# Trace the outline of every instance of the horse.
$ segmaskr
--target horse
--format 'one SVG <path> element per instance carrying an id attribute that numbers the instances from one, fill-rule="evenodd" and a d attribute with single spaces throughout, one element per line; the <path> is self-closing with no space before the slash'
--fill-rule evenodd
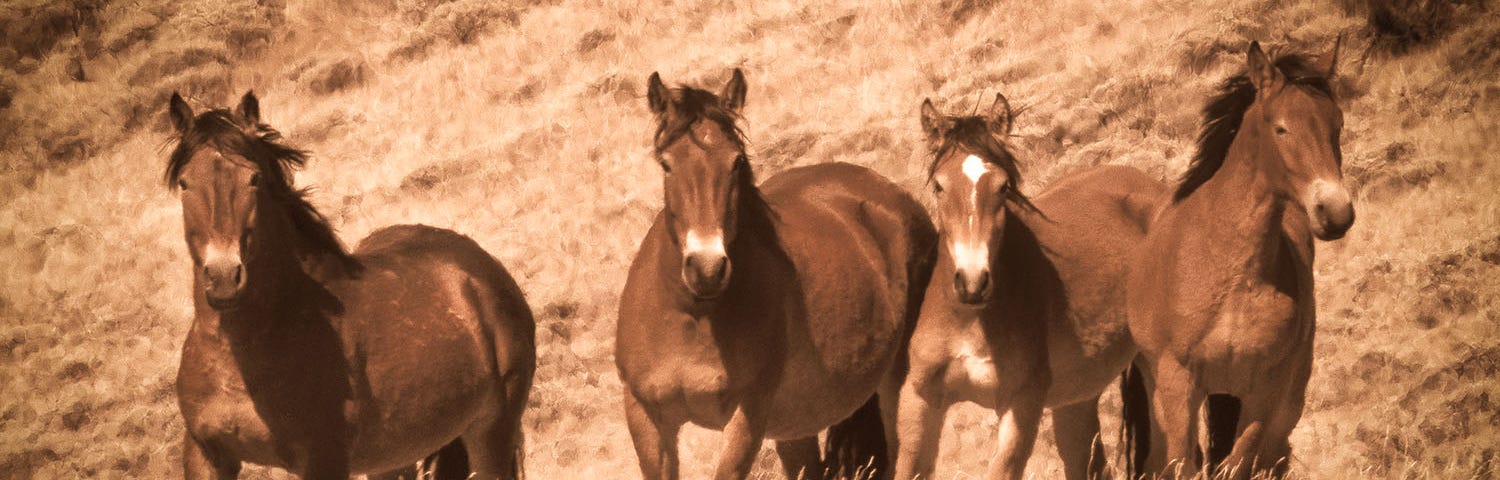
<path id="1" fill-rule="evenodd" d="M 969 401 L 994 410 L 1000 418 L 999 447 L 988 478 L 1021 478 L 1032 449 L 1043 407 L 1052 408 L 1058 451 L 1069 479 L 1097 478 L 1106 474 L 1097 399 L 1135 355 L 1123 311 L 1125 277 L 1130 252 L 1143 238 L 1152 212 L 1166 196 L 1166 186 L 1131 167 L 1094 166 L 1062 177 L 1032 200 L 1020 192 L 1020 171 L 1006 141 L 1015 119 L 1005 95 L 998 93 L 989 115 L 945 116 L 937 111 L 929 98 L 921 106 L 921 122 L 932 156 L 928 171 L 942 247 L 932 282 L 925 293 L 922 311 L 908 350 L 910 369 L 899 400 L 899 451 L 896 478 L 931 478 L 946 410 L 955 403 Z"/>
<path id="2" fill-rule="evenodd" d="M 180 194 L 187 247 L 192 260 L 194 318 L 183 348 L 175 387 L 185 427 L 183 447 L 185 478 L 236 478 L 244 462 L 285 468 L 307 479 L 346 479 L 353 473 L 379 472 L 407 466 L 461 437 L 466 461 L 481 478 L 518 478 L 523 466 L 521 421 L 535 370 L 534 319 L 518 285 L 501 265 L 471 239 L 448 230 L 418 225 L 388 226 L 369 234 L 352 253 L 346 251 L 328 222 L 293 184 L 292 169 L 305 165 L 306 152 L 281 144 L 279 132 L 262 122 L 258 98 L 248 91 L 234 110 L 214 109 L 198 114 L 175 92 L 170 100 L 170 117 L 178 136 L 164 175 L 170 189 Z"/>
<path id="3" fill-rule="evenodd" d="M 737 68 L 719 95 L 689 86 L 667 87 L 656 72 L 649 77 L 648 104 L 657 121 L 653 153 L 663 172 L 664 208 L 656 217 L 632 263 L 620 301 L 615 358 L 622 382 L 626 420 L 645 479 L 678 478 L 678 432 L 688 422 L 724 432 L 714 478 L 746 478 L 764 438 L 773 439 L 787 478 L 854 474 L 859 467 L 886 475 L 893 442 L 894 401 L 902 379 L 899 359 L 914 323 L 935 257 L 937 234 L 923 206 L 906 191 L 869 169 L 841 162 L 791 168 L 757 186 L 738 123 L 745 100 L 744 74 Z M 819 452 L 818 431 L 837 423 L 828 435 L 826 451 Z"/>
<path id="4" fill-rule="evenodd" d="M 1316 321 L 1313 272 L 1314 240 L 1339 240 L 1355 221 L 1353 203 L 1342 181 L 1339 137 L 1344 118 L 1329 83 L 1335 73 L 1338 45 L 1317 59 L 1291 53 L 1272 59 L 1253 41 L 1247 50 L 1247 70 L 1226 80 L 1206 107 L 1197 151 L 1171 202 L 1163 206 L 1130 268 L 1127 306 L 1130 330 L 1142 353 L 1140 365 L 1149 399 L 1125 397 L 1126 403 L 1150 401 L 1151 437 L 1146 452 L 1138 452 L 1150 474 L 1173 468 L 1182 478 L 1197 475 L 1201 452 L 1197 445 L 1197 414 L 1207 398 L 1209 437 L 1232 440 L 1232 449 L 1212 445 L 1207 465 L 1209 473 L 1244 479 L 1254 473 L 1284 474 L 1290 450 L 1288 437 L 1300 418 L 1311 369 Z M 1148 450 L 1164 444 L 1165 452 Z"/>

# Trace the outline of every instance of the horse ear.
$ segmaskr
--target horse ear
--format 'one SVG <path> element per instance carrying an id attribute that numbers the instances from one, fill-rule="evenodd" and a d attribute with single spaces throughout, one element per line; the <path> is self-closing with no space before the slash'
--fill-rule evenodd
<path id="1" fill-rule="evenodd" d="M 731 78 L 723 88 L 719 96 L 720 100 L 724 107 L 737 113 L 741 111 L 744 105 L 747 91 L 746 81 L 742 72 L 738 67 L 733 72 Z"/>
<path id="2" fill-rule="evenodd" d="M 1014 116 L 1009 103 L 1004 95 L 997 92 L 996 99 L 991 109 L 992 118 L 990 121 L 990 128 L 993 134 L 1001 139 L 1009 135 L 1013 126 Z"/>
<path id="3" fill-rule="evenodd" d="M 179 134 L 186 134 L 191 127 L 194 116 L 192 109 L 178 93 L 174 91 L 169 102 L 169 113 L 174 126 L 177 130 Z"/>
<path id="4" fill-rule="evenodd" d="M 939 141 L 943 131 L 946 127 L 946 120 L 934 106 L 930 99 L 924 99 L 921 108 L 920 118 L 923 131 L 929 142 L 936 144 Z"/>
<path id="5" fill-rule="evenodd" d="M 670 105 L 671 97 L 669 89 L 661 80 L 659 73 L 653 71 L 648 80 L 648 103 L 652 112 L 659 115 L 665 113 Z"/>
<path id="6" fill-rule="evenodd" d="M 1261 48 L 1258 41 L 1252 41 L 1247 56 L 1249 78 L 1260 96 L 1273 90 L 1281 84 L 1283 77 L 1281 73 Z"/>
<path id="7" fill-rule="evenodd" d="M 1338 59 L 1343 37 L 1341 32 L 1336 38 L 1331 50 L 1320 57 L 1320 68 L 1325 74 L 1325 78 L 1331 79 L 1335 77 L 1337 69 Z"/>
<path id="8" fill-rule="evenodd" d="M 245 93 L 241 100 L 241 102 L 235 109 L 235 115 L 246 121 L 250 126 L 260 125 L 260 115 L 258 103 L 258 98 L 254 95 L 253 90 Z"/>

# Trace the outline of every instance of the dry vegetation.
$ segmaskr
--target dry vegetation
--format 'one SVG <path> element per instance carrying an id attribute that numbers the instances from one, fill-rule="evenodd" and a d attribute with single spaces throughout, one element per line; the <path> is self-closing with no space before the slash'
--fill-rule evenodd
<path id="1" fill-rule="evenodd" d="M 247 88 L 259 92 L 266 118 L 316 157 L 299 178 L 350 244 L 379 225 L 417 221 L 470 234 L 513 270 L 539 317 L 540 368 L 527 417 L 529 470 L 535 478 L 630 478 L 637 471 L 618 403 L 619 382 L 611 359 L 615 305 L 635 245 L 660 205 L 659 171 L 649 160 L 644 78 L 657 69 L 669 80 L 718 86 L 737 65 L 751 80 L 746 129 L 761 178 L 795 165 L 840 160 L 871 166 L 915 191 L 924 191 L 916 111 L 925 95 L 952 111 L 966 110 L 986 92 L 1002 91 L 1025 109 L 1015 139 L 1031 192 L 1075 167 L 1107 163 L 1129 164 L 1173 181 L 1189 159 L 1201 104 L 1221 78 L 1239 67 L 1247 40 L 1321 51 L 1341 32 L 1348 38 L 1339 86 L 1348 123 L 1342 140 L 1347 180 L 1358 192 L 1359 220 L 1346 240 L 1318 245 L 1319 338 L 1307 412 L 1294 437 L 1293 473 L 1313 478 L 1491 478 L 1500 437 L 1500 165 L 1497 117 L 1500 112 L 1500 10 L 1491 2 L 1300 2 L 1227 0 L 1210 7 L 1191 0 L 1065 0 L 1046 6 L 1023 2 L 846 1 L 814 8 L 776 0 L 738 6 L 718 1 L 497 3 L 474 0 L 394 0 L 351 6 L 335 1 L 20 0 L 0 9 L 0 478 L 160 478 L 178 475 L 180 423 L 172 387 L 180 344 L 190 319 L 189 276 L 178 203 L 159 183 L 166 152 L 165 98 L 175 88 L 200 107 L 225 105 Z M 987 412 L 960 407 L 949 419 L 939 478 L 973 478 L 987 462 L 996 424 Z M 703 477 L 711 466 L 718 436 L 693 430 L 683 440 L 687 473 Z M 1030 469 L 1040 479 L 1061 474 L 1045 432 Z M 764 453 L 757 475 L 777 477 L 774 456 Z M 285 478 L 283 472 L 251 468 L 247 478 Z"/>

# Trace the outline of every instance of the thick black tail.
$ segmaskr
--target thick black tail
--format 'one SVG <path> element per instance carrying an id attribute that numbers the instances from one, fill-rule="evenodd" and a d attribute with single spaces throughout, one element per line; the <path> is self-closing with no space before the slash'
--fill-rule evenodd
<path id="1" fill-rule="evenodd" d="M 829 431 L 823 456 L 830 478 L 880 478 L 889 474 L 890 470 L 885 434 L 877 396 L 872 395 L 867 402 L 848 418 L 831 427 Z"/>
<path id="2" fill-rule="evenodd" d="M 430 455 L 424 463 L 428 468 L 432 469 L 432 479 L 437 480 L 460 480 L 467 479 L 470 475 L 470 468 L 466 451 L 460 439 L 455 439 L 437 452 Z"/>
<path id="3" fill-rule="evenodd" d="M 1127 479 L 1134 480 L 1143 476 L 1143 468 L 1150 453 L 1151 427 L 1149 397 L 1139 364 L 1134 361 L 1122 374 L 1120 389 L 1122 404 L 1122 429 L 1121 450 L 1126 453 L 1126 469 Z"/>
<path id="4" fill-rule="evenodd" d="M 1232 451 L 1236 437 L 1242 404 L 1240 399 L 1234 396 L 1225 394 L 1214 394 L 1207 397 L 1207 426 L 1209 438 L 1208 455 L 1208 463 L 1204 469 L 1209 472 L 1214 472 L 1224 460 Z"/>

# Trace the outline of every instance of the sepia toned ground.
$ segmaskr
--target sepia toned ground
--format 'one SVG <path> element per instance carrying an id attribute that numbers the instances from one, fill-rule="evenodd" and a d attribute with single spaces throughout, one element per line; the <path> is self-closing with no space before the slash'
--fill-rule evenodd
<path id="1" fill-rule="evenodd" d="M 1317 245 L 1318 338 L 1306 412 L 1294 436 L 1293 476 L 1317 478 L 1489 478 L 1500 442 L 1500 157 L 1500 6 L 1492 2 L 1342 2 L 1061 0 L 1057 2 L 839 1 L 812 8 L 788 1 L 722 2 L 388 0 L 351 5 L 336 1 L 15 0 L 0 6 L 0 478 L 169 478 L 179 475 L 181 427 L 173 387 L 179 349 L 191 317 L 190 277 L 178 202 L 160 182 L 170 140 L 165 118 L 167 96 L 180 90 L 196 108 L 227 106 L 248 88 L 257 91 L 265 120 L 314 157 L 297 178 L 350 245 L 380 225 L 421 222 L 470 235 L 512 270 L 538 316 L 539 366 L 526 423 L 528 471 L 533 478 L 636 478 L 638 473 L 623 419 L 612 352 L 616 302 L 637 243 L 661 204 L 660 172 L 649 157 L 650 120 L 644 97 L 648 74 L 716 89 L 740 66 L 750 82 L 744 126 L 760 179 L 797 165 L 841 160 L 871 167 L 927 199 L 917 113 L 924 96 L 953 113 L 1002 91 L 1021 109 L 1014 144 L 1030 194 L 1070 170 L 1097 164 L 1126 164 L 1173 183 L 1191 156 L 1201 106 L 1221 79 L 1242 67 L 1248 40 L 1322 53 L 1341 32 L 1346 38 L 1337 86 L 1348 123 L 1342 137 L 1346 181 L 1356 193 L 1358 220 L 1346 239 Z M 937 477 L 974 479 L 984 471 L 995 443 L 994 415 L 968 405 L 949 415 Z M 711 472 L 718 434 L 691 428 L 682 441 L 685 474 L 699 479 Z M 1046 422 L 1028 473 L 1035 478 L 1057 478 L 1060 468 Z M 1118 401 L 1106 397 L 1105 441 L 1114 448 Z M 756 478 L 780 478 L 768 449 L 756 466 Z M 248 468 L 242 478 L 289 478 L 277 469 Z"/>

